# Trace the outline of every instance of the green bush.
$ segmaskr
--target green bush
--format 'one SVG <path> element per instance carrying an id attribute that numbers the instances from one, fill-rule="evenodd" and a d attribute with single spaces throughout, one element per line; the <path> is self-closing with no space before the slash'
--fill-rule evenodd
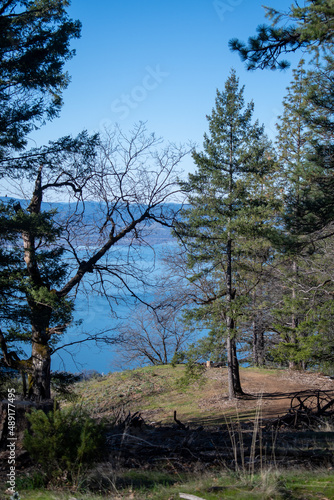
<path id="1" fill-rule="evenodd" d="M 177 352 L 174 356 L 171 362 L 173 367 L 180 363 L 185 363 L 185 373 L 177 382 L 177 386 L 181 388 L 189 386 L 193 382 L 197 381 L 204 383 L 203 375 L 205 372 L 205 362 L 209 360 L 215 362 L 227 362 L 224 344 L 222 338 L 210 332 L 208 336 L 203 337 L 195 342 L 196 343 L 189 344 L 186 350 Z"/>
<path id="2" fill-rule="evenodd" d="M 46 477 L 46 482 L 61 480 L 77 485 L 82 474 L 100 457 L 103 450 L 104 440 L 103 424 L 98 424 L 79 408 L 75 408 L 68 411 L 59 410 L 55 409 L 47 414 L 40 410 L 33 411 L 28 417 L 31 426 L 30 431 L 25 433 L 24 446 L 34 461 L 39 464 Z"/>
<path id="3" fill-rule="evenodd" d="M 27 490 L 34 490 L 39 489 L 39 490 L 43 489 L 46 485 L 46 478 L 44 474 L 40 471 L 32 471 L 28 470 L 20 475 L 16 478 L 16 487 L 18 491 Z"/>
<path id="4" fill-rule="evenodd" d="M 19 372 L 15 370 L 7 368 L 1 365 L 1 359 L 0 362 L 0 399 L 8 399 L 8 389 L 14 389 L 17 396 L 22 394 L 22 378 Z"/>
<path id="5" fill-rule="evenodd" d="M 73 390 L 74 384 L 81 380 L 81 375 L 77 375 L 67 372 L 56 371 L 51 373 L 51 388 L 54 395 L 56 399 L 60 399 L 74 402 L 77 398 L 77 396 Z"/>

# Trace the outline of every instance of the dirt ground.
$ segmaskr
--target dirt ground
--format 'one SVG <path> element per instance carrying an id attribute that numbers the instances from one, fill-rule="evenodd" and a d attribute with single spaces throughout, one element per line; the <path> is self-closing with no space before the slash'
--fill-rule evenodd
<path id="1" fill-rule="evenodd" d="M 204 390 L 197 402 L 196 417 L 191 418 L 188 413 L 183 413 L 182 408 L 178 409 L 178 418 L 182 421 L 192 424 L 202 424 L 208 426 L 224 423 L 225 417 L 233 414 L 237 411 L 242 420 L 252 419 L 258 408 L 263 419 L 273 419 L 287 414 L 291 407 L 292 398 L 297 394 L 301 395 L 303 400 L 310 394 L 315 394 L 319 391 L 320 397 L 326 400 L 334 399 L 334 379 L 320 374 L 294 370 L 271 371 L 241 370 L 241 384 L 245 395 L 237 400 L 229 401 L 227 390 L 227 368 L 210 368 L 205 375 L 211 382 L 204 385 Z M 140 411 L 143 418 L 148 424 L 160 421 L 166 422 L 171 420 L 171 414 L 166 420 L 166 413 L 162 408 L 141 411 L 139 407 L 135 409 Z M 316 404 L 314 400 L 307 398 L 307 404 Z M 295 399 L 292 404 L 297 404 Z"/>
<path id="2" fill-rule="evenodd" d="M 212 382 L 205 385 L 206 389 L 197 403 L 200 410 L 193 419 L 188 419 L 181 406 L 176 422 L 159 423 L 159 418 L 163 417 L 163 410 L 143 411 L 139 418 L 134 413 L 134 420 L 111 431 L 108 437 L 108 445 L 112 462 L 117 459 L 124 467 L 152 467 L 155 463 L 166 461 L 178 470 L 189 470 L 200 466 L 204 468 L 224 464 L 229 468 L 235 468 L 237 463 L 249 463 L 252 459 L 255 466 L 262 466 L 262 462 L 269 466 L 290 467 L 333 466 L 333 429 L 325 426 L 323 420 L 314 420 L 307 416 L 306 420 L 301 418 L 304 412 L 292 412 L 291 401 L 295 402 L 297 408 L 301 404 L 326 404 L 334 400 L 334 380 L 321 374 L 293 371 L 276 371 L 272 373 L 265 371 L 241 370 L 241 382 L 245 395 L 241 398 L 233 401 L 229 400 L 226 392 L 227 382 L 227 370 L 212 368 L 205 374 Z M 259 407 L 260 426 L 256 432 L 254 414 Z M 255 457 L 251 458 L 253 445 L 256 449 Z"/>
<path id="3" fill-rule="evenodd" d="M 284 415 L 289 411 L 291 404 L 291 398 L 297 393 L 303 393 L 321 391 L 333 391 L 334 398 L 334 380 L 329 377 L 320 374 L 296 371 L 292 370 L 284 370 L 270 374 L 270 372 L 265 374 L 254 371 L 245 371 L 241 370 L 241 383 L 245 396 L 235 402 L 228 401 L 227 394 L 214 395 L 204 399 L 199 403 L 207 408 L 226 410 L 228 408 L 236 408 L 242 413 L 255 408 L 259 405 L 262 409 L 262 418 L 273 418 Z M 216 379 L 220 381 L 224 387 L 227 385 L 227 370 L 216 371 L 216 369 L 212 369 L 207 371 L 207 377 Z"/>

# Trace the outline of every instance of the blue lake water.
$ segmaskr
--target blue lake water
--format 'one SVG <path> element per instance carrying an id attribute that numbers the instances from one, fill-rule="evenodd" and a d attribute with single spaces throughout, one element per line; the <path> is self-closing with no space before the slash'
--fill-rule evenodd
<path id="1" fill-rule="evenodd" d="M 82 320 L 82 324 L 78 326 L 71 326 L 66 332 L 63 339 L 59 342 L 59 346 L 81 340 L 86 334 L 93 335 L 106 329 L 117 329 L 117 325 L 122 321 L 126 321 L 132 315 L 135 302 L 130 296 L 125 303 L 120 295 L 120 291 L 116 289 L 110 289 L 110 294 L 119 296 L 120 301 L 112 300 L 113 314 L 110 310 L 110 306 L 106 297 L 91 292 L 87 286 L 88 293 L 79 292 L 75 302 L 74 321 Z M 120 360 L 115 347 L 100 343 L 98 346 L 93 340 L 89 342 L 70 346 L 55 352 L 52 358 L 52 371 L 63 370 L 74 372 L 80 372 L 84 370 L 95 370 L 101 373 L 106 373 L 127 368 Z M 173 243 L 164 242 L 164 243 L 154 245 L 155 260 L 152 250 L 148 248 L 141 249 L 140 259 L 135 264 L 146 268 L 154 266 L 150 273 L 150 278 L 161 275 L 163 268 L 161 257 L 164 250 Z M 148 291 L 144 292 L 135 284 L 132 289 L 143 299 L 149 302 L 152 297 L 152 292 Z M 124 247 L 122 251 L 126 252 L 128 248 Z M 112 331 L 109 335 L 113 336 Z"/>
<path id="2" fill-rule="evenodd" d="M 119 323 L 120 319 L 126 320 L 133 312 L 130 306 L 134 301 L 130 298 L 128 303 L 120 301 L 111 300 L 114 314 L 110 313 L 110 306 L 106 297 L 92 292 L 88 281 L 93 279 L 93 275 L 87 274 L 82 282 L 86 286 L 87 294 L 79 291 L 75 300 L 74 322 L 82 319 L 82 325 L 69 327 L 56 347 L 80 341 L 86 335 L 93 335 L 104 330 L 116 328 Z M 93 342 L 73 345 L 55 352 L 52 357 L 52 371 L 63 370 L 74 372 L 86 370 L 95 370 L 101 373 L 118 370 L 125 367 L 120 365 L 114 347 L 103 344 L 98 346 Z M 163 265 L 160 257 L 165 249 L 176 244 L 171 236 L 169 228 L 153 222 L 147 231 L 145 239 L 152 246 L 132 247 L 134 262 L 139 269 L 149 269 L 150 278 L 161 275 Z M 121 265 L 127 260 L 129 247 L 125 244 L 115 246 L 109 253 L 108 259 L 115 264 Z M 75 203 L 71 205 L 60 203 L 42 203 L 42 210 L 56 209 L 61 218 L 64 213 L 66 217 L 80 207 Z M 85 216 L 89 224 L 93 224 L 94 218 L 101 208 L 99 202 L 87 201 L 84 206 Z M 131 278 L 126 277 L 127 283 L 142 300 L 150 301 L 152 292 L 148 291 L 144 292 Z M 23 208 L 30 202 L 22 199 L 13 199 L 5 197 L 0 197 L 0 201 L 6 204 L 12 202 L 19 202 Z M 115 287 L 110 286 L 107 292 L 120 299 L 125 287 L 120 290 Z M 166 204 L 167 209 L 178 210 L 181 206 L 178 204 Z M 81 258 L 87 260 L 83 246 Z M 30 356 L 30 352 L 26 351 L 27 356 Z M 80 248 L 76 249 L 80 254 Z"/>

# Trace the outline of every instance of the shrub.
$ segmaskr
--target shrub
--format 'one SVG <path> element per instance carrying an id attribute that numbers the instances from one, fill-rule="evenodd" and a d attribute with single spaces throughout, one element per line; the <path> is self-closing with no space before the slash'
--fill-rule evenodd
<path id="1" fill-rule="evenodd" d="M 73 387 L 76 382 L 80 381 L 81 377 L 79 374 L 74 374 L 67 372 L 56 371 L 51 373 L 51 387 L 53 392 L 57 399 L 60 399 L 70 401 L 75 401 L 77 398 L 76 394 L 73 391 Z"/>
<path id="2" fill-rule="evenodd" d="M 27 417 L 31 425 L 30 431 L 25 433 L 24 446 L 34 460 L 39 464 L 46 477 L 46 482 L 55 481 L 61 479 L 77 485 L 80 477 L 100 456 L 103 449 L 104 439 L 103 424 L 98 424 L 92 419 L 80 408 L 74 408 L 67 411 L 55 409 L 47 414 L 40 410 L 35 410 Z"/>
<path id="3" fill-rule="evenodd" d="M 22 386 L 22 377 L 18 371 L 5 367 L 1 363 L 0 359 L 0 399 L 7 399 L 8 395 L 8 389 L 14 389 L 17 396 L 23 393 Z"/>

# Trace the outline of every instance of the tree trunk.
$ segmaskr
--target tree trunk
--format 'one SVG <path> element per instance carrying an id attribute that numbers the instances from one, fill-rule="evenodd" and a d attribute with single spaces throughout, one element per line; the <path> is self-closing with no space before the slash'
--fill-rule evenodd
<path id="1" fill-rule="evenodd" d="M 241 387 L 240 377 L 239 364 L 237 357 L 237 351 L 235 338 L 232 338 L 231 341 L 232 354 L 233 376 L 234 392 L 236 396 L 240 396 L 243 395 L 243 391 Z"/>
<path id="2" fill-rule="evenodd" d="M 52 310 L 51 306 L 36 301 L 28 293 L 27 298 L 31 313 L 31 329 L 32 355 L 30 361 L 28 383 L 28 397 L 36 401 L 41 401 L 50 399 L 51 395 L 50 386 L 51 349 L 49 345 L 50 337 L 50 333 L 49 329 Z M 35 233 L 28 230 L 22 233 L 24 252 L 24 258 L 29 276 L 34 288 L 48 290 L 48 286 L 43 280 L 36 255 Z M 43 195 L 42 184 L 42 174 L 43 166 L 40 166 L 36 179 L 34 191 L 29 205 L 27 211 L 33 214 L 37 215 L 41 213 L 42 196 Z"/>
<path id="3" fill-rule="evenodd" d="M 39 402 L 46 400 L 51 399 L 51 392 L 50 387 L 51 377 L 50 373 L 51 365 L 50 347 L 33 341 L 32 344 L 32 372 L 29 383 L 29 397 L 33 400 Z"/>
<path id="4" fill-rule="evenodd" d="M 50 336 L 49 331 L 49 326 L 51 311 L 49 307 L 43 306 L 42 307 L 33 309 L 32 320 L 32 346 L 31 369 L 31 373 L 29 377 L 29 390 L 28 395 L 32 400 L 39 401 L 47 400 L 51 398 L 50 381 L 51 383 L 51 349 L 49 345 Z"/>
<path id="5" fill-rule="evenodd" d="M 231 308 L 234 297 L 232 289 L 232 241 L 228 239 L 227 248 L 227 283 L 228 293 L 227 297 L 229 310 L 226 318 L 227 332 L 227 354 L 228 376 L 229 399 L 233 399 L 243 394 L 240 382 L 239 365 L 236 352 L 236 342 L 234 337 L 235 333 L 235 326 L 233 318 L 231 315 Z"/>
<path id="6" fill-rule="evenodd" d="M 259 321 L 257 317 L 255 317 L 252 324 L 253 336 L 253 359 L 254 365 L 260 367 L 264 366 L 264 331 L 262 326 L 261 321 Z"/>
<path id="7" fill-rule="evenodd" d="M 264 346 L 264 336 L 265 330 L 262 310 L 258 307 L 257 300 L 257 292 L 255 289 L 252 294 L 253 318 L 252 324 L 253 342 L 252 348 L 253 360 L 254 365 L 262 367 L 265 363 Z M 259 290 L 260 295 L 262 295 L 262 286 Z"/>
<path id="8" fill-rule="evenodd" d="M 27 396 L 27 387 L 26 378 L 26 374 L 22 369 L 21 373 L 22 383 L 22 389 L 23 397 L 26 398 Z"/>
<path id="9" fill-rule="evenodd" d="M 228 385 L 229 399 L 233 399 L 244 394 L 241 385 L 240 377 L 239 364 L 237 357 L 236 343 L 234 338 L 229 334 L 227 337 L 227 355 L 228 377 Z"/>
<path id="10" fill-rule="evenodd" d="M 298 326 L 298 320 L 295 309 L 296 291 L 295 286 L 294 284 L 292 290 L 293 310 L 291 320 L 291 324 L 292 332 L 290 341 L 297 346 L 296 330 Z M 296 261 L 293 261 L 292 268 L 294 276 L 294 279 L 297 279 L 298 269 Z M 294 360 L 289 360 L 289 369 L 297 369 L 298 367 L 298 363 Z"/>
<path id="11" fill-rule="evenodd" d="M 227 352 L 227 356 L 228 378 L 228 391 L 229 399 L 234 399 L 236 396 L 234 382 L 233 360 L 232 357 L 232 340 L 230 334 L 231 333 L 228 333 L 226 345 Z"/>
<path id="12" fill-rule="evenodd" d="M 252 348 L 253 354 L 253 362 L 255 366 L 259 366 L 259 360 L 258 341 L 258 337 L 257 322 L 256 318 L 254 318 L 252 323 L 253 339 L 253 344 Z"/>

